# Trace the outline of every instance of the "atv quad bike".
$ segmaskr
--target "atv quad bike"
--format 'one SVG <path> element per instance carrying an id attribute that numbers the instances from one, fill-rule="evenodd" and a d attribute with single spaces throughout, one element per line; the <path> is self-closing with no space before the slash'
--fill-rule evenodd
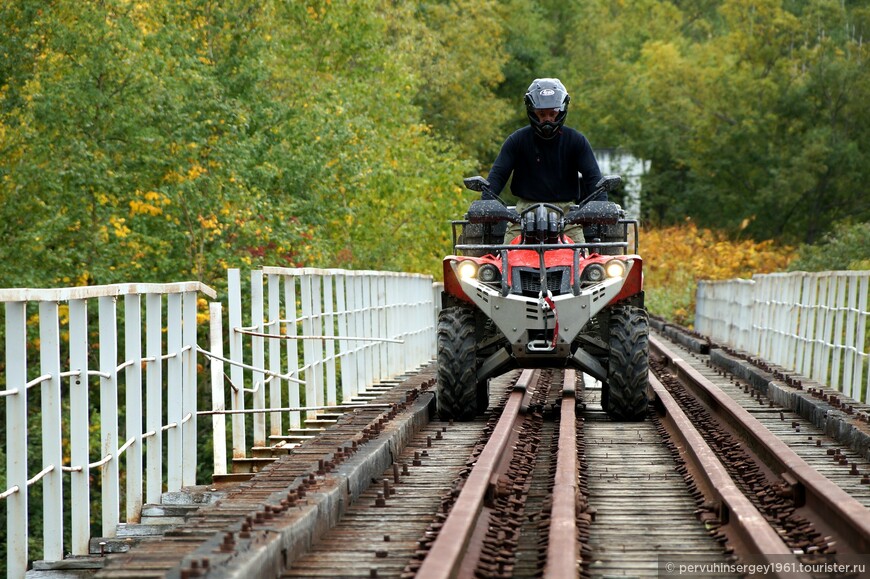
<path id="1" fill-rule="evenodd" d="M 544 203 L 534 204 L 520 214 L 488 192 L 489 184 L 482 176 L 464 180 L 466 187 L 482 193 L 482 199 L 472 202 L 465 219 L 453 222 L 454 254 L 443 258 L 444 288 L 437 329 L 438 357 L 437 409 L 441 419 L 469 420 L 485 411 L 489 403 L 488 380 L 515 368 L 573 367 L 602 381 L 602 407 L 613 420 L 643 421 L 648 409 L 648 316 L 643 303 L 642 259 L 637 255 L 637 221 L 625 219 L 624 211 L 614 202 L 593 201 L 572 207 L 565 213 L 555 205 Z M 588 242 L 577 243 L 563 234 L 566 225 L 582 225 Z M 595 193 L 613 190 L 622 183 L 619 176 L 604 176 Z M 508 245 L 502 241 L 508 222 L 519 224 L 522 232 Z M 634 232 L 633 254 L 628 253 L 630 227 Z"/>

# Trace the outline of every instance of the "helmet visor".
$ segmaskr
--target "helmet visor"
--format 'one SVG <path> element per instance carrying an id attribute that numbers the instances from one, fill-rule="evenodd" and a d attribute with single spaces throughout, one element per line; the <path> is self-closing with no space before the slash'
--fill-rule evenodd
<path id="1" fill-rule="evenodd" d="M 532 109 L 537 118 L 541 122 L 556 122 L 561 111 L 559 108 L 545 108 L 541 109 Z"/>

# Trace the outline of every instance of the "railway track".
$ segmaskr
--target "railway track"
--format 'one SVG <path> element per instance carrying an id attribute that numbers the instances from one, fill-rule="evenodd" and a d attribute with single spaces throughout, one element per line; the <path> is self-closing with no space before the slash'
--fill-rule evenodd
<path id="1" fill-rule="evenodd" d="M 773 398 L 767 395 L 765 389 L 755 387 L 749 382 L 713 366 L 708 355 L 700 355 L 674 345 L 669 345 L 672 351 L 678 353 L 687 365 L 709 380 L 715 382 L 721 391 L 745 409 L 762 425 L 814 468 L 864 505 L 870 508 L 870 460 L 859 452 L 829 435 L 810 420 L 784 407 Z M 855 422 L 857 428 L 870 432 L 861 422 Z"/>
<path id="2" fill-rule="evenodd" d="M 387 469 L 379 483 L 375 481 L 330 533 L 282 573 L 282 577 L 391 577 L 402 576 L 409 561 L 415 557 L 447 516 L 443 513 L 452 501 L 456 481 L 468 472 L 470 459 L 487 426 L 487 421 L 482 418 L 474 422 L 456 423 L 430 422 L 411 441 L 399 457 L 398 462 L 414 466 L 413 470 Z M 508 376 L 495 381 L 494 390 L 511 381 Z"/>
<path id="3" fill-rule="evenodd" d="M 819 442 L 818 452 L 808 455 L 809 462 L 801 457 L 775 433 L 782 428 L 776 422 L 785 422 L 785 413 L 771 401 L 765 401 L 759 392 L 754 399 L 736 400 L 723 391 L 724 385 L 717 384 L 659 340 L 652 339 L 654 357 L 661 356 L 668 364 L 660 374 L 680 400 L 681 406 L 694 413 L 698 421 L 707 424 L 704 436 L 755 505 L 776 528 L 792 552 L 798 553 L 802 559 L 815 554 L 870 553 L 870 512 L 858 497 L 865 497 L 866 485 L 854 484 L 846 485 L 842 477 L 838 477 L 840 485 L 822 474 L 833 459 L 842 466 L 847 466 L 848 460 L 835 452 L 821 454 L 822 448 L 830 443 L 821 432 L 803 434 Z M 870 465 L 853 462 L 851 468 L 844 469 L 858 484 Z M 760 420 L 745 408 L 741 401 L 754 408 L 765 420 Z M 776 412 L 778 419 L 770 420 L 770 408 Z M 798 421 L 791 421 L 795 429 L 800 430 Z M 767 412 L 758 412 L 760 407 L 766 407 Z"/>
<path id="4" fill-rule="evenodd" d="M 109 556 L 101 577 L 439 577 L 556 577 L 671 576 L 672 564 L 704 564 L 715 571 L 694 576 L 742 576 L 738 563 L 778 565 L 770 576 L 812 576 L 821 565 L 843 564 L 844 576 L 861 577 L 844 566 L 870 562 L 855 557 L 870 552 L 870 465 L 863 456 L 780 404 L 781 392 L 716 368 L 709 356 L 657 337 L 652 338 L 651 415 L 645 422 L 619 423 L 607 419 L 600 406 L 600 390 L 571 371 L 543 370 L 510 373 L 491 381 L 491 411 L 471 423 L 446 423 L 430 419 L 432 375 L 428 369 L 383 393 L 368 410 L 356 410 L 237 489 L 226 491 L 217 502 L 199 510 L 162 541 L 145 541 L 126 552 Z M 860 407 L 852 412 L 856 429 L 864 425 Z"/>
<path id="5" fill-rule="evenodd" d="M 679 457 L 657 418 L 638 423 L 616 423 L 609 420 L 600 406 L 600 389 L 586 390 L 585 429 L 589 502 L 595 506 L 596 518 L 590 534 L 587 565 L 590 576 L 599 577 L 622 576 L 658 576 L 659 562 L 667 564 L 667 556 L 677 555 L 712 562 L 724 562 L 728 560 L 720 542 L 711 536 L 696 514 L 699 504 L 680 472 Z"/>

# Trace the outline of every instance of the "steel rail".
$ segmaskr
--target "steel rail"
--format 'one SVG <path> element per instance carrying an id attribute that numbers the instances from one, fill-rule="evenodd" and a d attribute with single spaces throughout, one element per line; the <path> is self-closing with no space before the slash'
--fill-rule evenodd
<path id="1" fill-rule="evenodd" d="M 543 576 L 546 579 L 560 579 L 578 576 L 580 563 L 576 513 L 578 486 L 578 471 L 575 405 L 575 393 L 577 374 L 575 370 L 569 369 L 564 371 L 562 396 L 560 408 L 559 434 L 555 477 L 552 495 L 552 504 L 547 553 Z"/>
<path id="2" fill-rule="evenodd" d="M 723 465 L 679 405 L 651 371 L 649 375 L 650 385 L 661 422 L 678 445 L 685 450 L 684 457 L 691 466 L 691 471 L 695 480 L 705 496 L 719 505 L 719 517 L 724 524 L 723 529 L 732 541 L 739 542 L 743 552 L 775 557 L 777 561 L 782 561 L 784 557 L 794 558 L 794 554 L 778 534 L 766 521 L 764 517 L 736 485 Z M 803 577 L 789 573 L 787 577 Z"/>
<path id="3" fill-rule="evenodd" d="M 536 381 L 540 371 L 523 370 L 507 401 L 501 416 L 486 445 L 478 457 L 477 461 L 454 504 L 437 537 L 417 572 L 416 579 L 446 579 L 458 576 L 487 494 L 499 466 L 511 452 L 507 444 L 521 413 L 529 389 Z"/>
<path id="4" fill-rule="evenodd" d="M 792 486 L 797 506 L 802 506 L 812 513 L 814 520 L 836 532 L 839 546 L 846 546 L 851 553 L 870 553 L 870 510 L 812 467 L 740 405 L 729 397 L 653 335 L 649 339 L 651 351 L 666 359 L 669 367 L 675 371 L 678 377 L 692 389 L 694 394 L 703 400 L 711 412 L 734 428 L 749 447 L 775 472 L 782 474 Z"/>

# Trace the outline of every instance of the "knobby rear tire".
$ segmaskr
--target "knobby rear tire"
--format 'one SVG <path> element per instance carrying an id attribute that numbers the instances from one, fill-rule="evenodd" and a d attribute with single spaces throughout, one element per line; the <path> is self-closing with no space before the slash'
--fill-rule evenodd
<path id="1" fill-rule="evenodd" d="M 472 420 L 476 414 L 486 409 L 479 409 L 477 386 L 475 330 L 474 312 L 470 307 L 456 306 L 441 310 L 437 329 L 438 361 L 436 398 L 438 414 L 442 420 L 453 419 L 463 421 Z"/>
<path id="2" fill-rule="evenodd" d="M 631 306 L 617 306 L 610 312 L 610 349 L 607 390 L 607 397 L 603 400 L 604 410 L 612 419 L 620 421 L 640 421 L 645 419 L 648 409 L 647 393 L 649 365 L 649 325 L 648 314 L 644 309 Z"/>

